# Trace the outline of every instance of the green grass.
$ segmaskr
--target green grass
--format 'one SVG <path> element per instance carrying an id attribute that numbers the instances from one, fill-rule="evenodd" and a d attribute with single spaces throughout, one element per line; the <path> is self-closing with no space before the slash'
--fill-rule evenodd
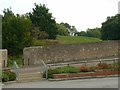
<path id="1" fill-rule="evenodd" d="M 44 39 L 46 40 L 39 40 L 35 39 L 32 41 L 34 41 L 32 46 L 44 46 L 49 45 L 62 44 L 77 44 L 81 43 L 94 42 L 98 42 L 103 41 L 98 38 L 87 37 L 81 36 L 57 36 L 56 40 Z"/>
<path id="2" fill-rule="evenodd" d="M 54 45 L 60 43 L 56 40 L 52 40 L 48 39 L 40 40 L 34 39 L 33 45 L 31 46 L 43 46 L 50 45 Z"/>
<path id="3" fill-rule="evenodd" d="M 87 37 L 81 36 L 57 36 L 57 40 L 58 40 L 60 44 L 77 44 L 81 43 L 94 42 L 98 42 L 103 41 L 98 38 Z"/>

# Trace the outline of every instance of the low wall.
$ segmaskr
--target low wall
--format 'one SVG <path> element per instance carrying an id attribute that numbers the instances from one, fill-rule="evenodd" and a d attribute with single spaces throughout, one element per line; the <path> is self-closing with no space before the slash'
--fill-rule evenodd
<path id="1" fill-rule="evenodd" d="M 0 67 L 4 67 L 2 68 L 7 67 L 8 54 L 8 51 L 5 49 L 0 49 Z"/>
<path id="2" fill-rule="evenodd" d="M 93 59 L 114 57 L 118 57 L 118 41 L 106 41 L 102 42 L 98 42 L 90 43 L 79 44 L 63 45 L 58 45 L 46 46 L 30 47 L 24 48 L 23 52 L 24 58 L 24 64 L 27 65 L 34 65 L 41 64 L 41 60 L 42 60 L 46 63 L 50 63 L 65 62 L 69 61 L 86 60 Z"/>

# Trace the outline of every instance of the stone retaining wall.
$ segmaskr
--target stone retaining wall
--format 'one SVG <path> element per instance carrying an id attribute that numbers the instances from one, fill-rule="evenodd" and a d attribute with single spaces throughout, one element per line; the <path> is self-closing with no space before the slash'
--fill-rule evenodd
<path id="1" fill-rule="evenodd" d="M 41 60 L 42 60 L 46 63 L 54 63 L 70 61 L 84 60 L 104 58 L 113 57 L 118 57 L 118 41 L 103 41 L 105 42 L 101 42 L 87 43 L 81 44 L 61 45 L 44 46 L 32 47 L 30 47 L 24 48 L 23 52 L 24 58 L 24 64 L 27 65 L 34 65 L 41 64 Z"/>

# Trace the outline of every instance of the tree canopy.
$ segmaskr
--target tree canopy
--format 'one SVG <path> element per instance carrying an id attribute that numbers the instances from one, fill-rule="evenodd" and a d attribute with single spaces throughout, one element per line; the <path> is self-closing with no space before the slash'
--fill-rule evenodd
<path id="1" fill-rule="evenodd" d="M 101 39 L 106 40 L 120 40 L 120 14 L 110 17 L 107 17 L 107 20 L 106 21 L 102 23 L 102 27 L 101 34 L 102 34 Z"/>
<path id="2" fill-rule="evenodd" d="M 25 15 L 21 15 L 21 17 L 19 14 L 15 15 L 14 14 L 10 9 L 6 9 L 8 10 L 4 10 L 4 15 L 2 21 L 2 44 L 3 48 L 8 49 L 9 53 L 9 54 L 14 55 L 18 54 L 22 52 L 23 48 L 31 45 L 32 39 L 29 31 L 31 27 L 31 21 L 29 17 L 30 16 Z"/>
<path id="3" fill-rule="evenodd" d="M 57 34 L 57 31 L 55 18 L 52 17 L 52 13 L 49 13 L 49 10 L 44 3 L 42 6 L 42 4 L 36 5 L 38 4 L 35 4 L 35 8 L 33 8 L 33 11 L 29 13 L 32 23 L 35 27 L 38 27 L 40 31 L 44 31 L 49 35 L 49 39 L 55 39 Z"/>

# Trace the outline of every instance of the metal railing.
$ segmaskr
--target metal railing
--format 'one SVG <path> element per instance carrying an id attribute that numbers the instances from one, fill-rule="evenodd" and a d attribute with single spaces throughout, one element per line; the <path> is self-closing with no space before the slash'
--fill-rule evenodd
<path id="1" fill-rule="evenodd" d="M 43 60 L 41 60 L 43 65 L 44 65 L 46 77 L 47 80 L 48 78 L 48 65 L 46 64 L 45 63 Z"/>
<path id="2" fill-rule="evenodd" d="M 18 80 L 19 74 L 19 67 L 16 61 L 14 61 L 13 64 L 13 70 L 16 74 L 16 80 Z"/>
<path id="3" fill-rule="evenodd" d="M 48 64 L 46 65 L 50 67 L 53 66 L 58 66 L 69 65 L 72 64 L 70 65 L 75 64 L 86 64 L 95 62 L 98 63 L 107 62 L 107 61 L 111 62 L 112 60 L 113 63 L 119 61 L 120 59 L 120 58 L 112 58 L 108 59 L 103 59 L 93 60 L 79 61 L 70 62 L 60 63 Z"/>

